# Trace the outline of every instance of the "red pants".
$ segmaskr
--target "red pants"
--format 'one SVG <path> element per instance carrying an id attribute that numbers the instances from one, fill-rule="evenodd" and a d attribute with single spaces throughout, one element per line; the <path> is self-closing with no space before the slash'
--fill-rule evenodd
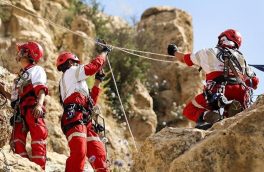
<path id="1" fill-rule="evenodd" d="M 23 122 L 15 123 L 13 130 L 12 136 L 12 140 L 14 144 L 15 153 L 16 153 L 24 157 L 28 158 L 28 155 L 25 147 L 26 145 L 26 139 L 28 131 L 30 132 L 32 142 L 31 140 L 32 155 L 30 160 L 41 166 L 42 169 L 45 169 L 46 157 L 46 139 L 48 134 L 46 126 L 44 121 L 43 118 L 39 118 L 37 124 L 34 117 L 32 113 L 32 109 L 28 109 L 24 115 L 23 114 L 25 121 L 26 125 L 23 125 Z"/>
<path id="2" fill-rule="evenodd" d="M 84 170 L 84 166 L 87 159 L 87 157 L 89 161 L 93 168 L 96 172 L 108 172 L 108 170 L 106 162 L 106 152 L 103 144 L 97 134 L 92 130 L 91 124 L 90 122 L 87 126 L 83 125 L 77 125 L 66 132 L 66 136 L 70 150 L 70 155 L 66 162 L 66 172 L 81 172 Z M 73 120 L 72 118 L 70 121 L 73 121 L 77 119 L 80 119 L 81 113 L 77 113 Z M 68 123 L 64 116 L 62 119 L 62 124 Z"/>
<path id="3" fill-rule="evenodd" d="M 208 110 L 211 110 L 205 99 L 204 94 L 199 94 L 190 102 L 189 102 L 183 110 L 183 115 L 187 117 L 187 118 L 196 122 L 202 113 Z M 240 85 L 226 85 L 224 94 L 228 100 L 235 100 L 239 101 L 244 108 L 248 107 L 246 106 L 247 102 L 249 99 L 249 97 L 247 89 Z M 216 92 L 216 89 L 214 89 L 213 92 Z"/>

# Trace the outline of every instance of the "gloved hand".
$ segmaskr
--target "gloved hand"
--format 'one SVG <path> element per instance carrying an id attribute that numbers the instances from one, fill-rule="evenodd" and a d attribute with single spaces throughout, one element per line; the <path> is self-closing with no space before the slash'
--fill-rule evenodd
<path id="1" fill-rule="evenodd" d="M 107 45 L 107 43 L 102 39 L 97 39 L 96 42 L 97 46 L 98 44 L 98 49 L 97 49 L 99 53 L 104 52 L 108 54 L 108 53 L 112 51 L 112 50 L 111 46 Z M 102 45 L 103 44 L 105 45 Z"/>
<path id="2" fill-rule="evenodd" d="M 95 79 L 100 81 L 101 82 L 104 80 L 105 74 L 103 70 L 102 69 L 95 74 Z"/>
<path id="3" fill-rule="evenodd" d="M 167 53 L 172 56 L 175 56 L 175 54 L 178 50 L 177 46 L 174 44 L 169 44 L 167 48 Z"/>

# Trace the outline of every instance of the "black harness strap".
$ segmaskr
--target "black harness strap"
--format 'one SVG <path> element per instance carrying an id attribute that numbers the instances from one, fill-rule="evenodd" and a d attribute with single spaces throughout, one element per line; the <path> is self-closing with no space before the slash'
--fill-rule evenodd
<path id="1" fill-rule="evenodd" d="M 74 127 L 78 125 L 87 125 L 88 123 L 91 119 L 91 110 L 84 108 L 82 105 L 78 104 L 67 104 L 69 105 L 64 105 L 64 114 L 68 115 L 66 119 L 72 119 L 75 115 L 76 112 L 82 112 L 83 116 L 83 119 L 77 120 L 66 125 L 63 125 L 61 122 L 61 127 L 65 135 L 67 131 Z"/>
<path id="2" fill-rule="evenodd" d="M 231 70 L 233 74 L 234 74 L 238 84 L 241 84 L 245 86 L 245 84 L 238 73 L 237 69 L 241 72 L 243 72 L 243 70 L 239 62 L 236 57 L 232 52 L 233 51 L 235 51 L 227 48 L 223 49 L 224 48 L 216 47 L 219 49 L 220 53 L 221 56 L 222 54 L 222 58 L 224 61 L 224 68 L 223 73 L 224 71 L 224 77 L 226 81 L 228 81 L 230 77 L 229 72 Z M 238 51 L 236 51 L 238 53 L 242 55 L 242 53 Z M 235 67 L 236 65 L 236 69 Z"/>
<path id="3" fill-rule="evenodd" d="M 65 135 L 67 131 L 74 127 L 78 125 L 86 125 L 88 121 L 86 122 L 83 120 L 78 120 L 76 121 L 75 121 L 66 125 L 63 126 L 62 124 L 62 128 L 63 132 Z"/>

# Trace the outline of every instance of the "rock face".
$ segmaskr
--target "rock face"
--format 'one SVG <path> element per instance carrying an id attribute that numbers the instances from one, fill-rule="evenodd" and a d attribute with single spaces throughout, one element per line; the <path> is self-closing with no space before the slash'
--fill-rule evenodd
<path id="1" fill-rule="evenodd" d="M 16 54 L 16 43 L 24 42 L 30 40 L 38 41 L 44 47 L 44 57 L 39 63 L 46 71 L 48 79 L 49 94 L 46 98 L 47 112 L 45 119 L 48 129 L 49 135 L 47 141 L 47 148 L 49 152 L 53 152 L 64 156 L 69 154 L 68 143 L 60 127 L 60 120 L 62 113 L 62 109 L 59 103 L 58 92 L 58 82 L 61 74 L 57 70 L 55 64 L 59 52 L 67 50 L 77 54 L 82 63 L 88 63 L 94 53 L 94 39 L 96 32 L 94 23 L 88 18 L 82 15 L 70 16 L 72 20 L 68 23 L 70 28 L 78 34 L 76 35 L 47 23 L 41 19 L 31 16 L 20 10 L 11 7 L 1 2 L 0 7 L 0 72 L 1 82 L 6 83 L 9 90 L 12 84 L 12 73 L 18 72 L 19 68 L 15 60 Z M 66 0 L 49 0 L 45 1 L 37 0 L 27 0 L 23 1 L 13 0 L 5 2 L 11 3 L 27 11 L 50 20 L 57 24 L 64 25 L 67 16 L 69 11 L 70 2 Z M 121 125 L 116 122 L 112 117 L 112 113 L 104 108 L 107 132 L 109 150 L 108 151 L 111 157 L 110 162 L 119 159 L 123 159 L 128 153 L 130 139 L 125 134 L 127 129 L 121 129 Z M 9 125 L 9 119 L 13 113 L 10 107 L 10 102 L 9 104 L 0 110 L 0 132 L 6 134 L 1 134 L 0 139 L 0 147 L 7 145 L 9 139 L 11 129 Z M 65 163 L 65 157 L 59 162 L 51 158 L 50 163 L 47 163 L 47 170 L 53 171 L 64 171 L 64 167 L 61 162 Z M 113 20 L 108 27 L 117 28 L 121 28 L 126 24 L 114 17 Z M 119 141 L 127 143 L 118 146 Z M 58 169 L 54 167 L 49 166 L 58 164 Z M 6 72 L 2 77 L 2 71 Z M 24 171 L 31 171 L 26 169 Z"/>
<path id="2" fill-rule="evenodd" d="M 4 171 L 2 172 L 8 171 L 25 172 L 25 171 L 30 172 L 41 172 L 43 171 L 40 166 L 39 166 L 25 158 L 20 158 L 22 157 L 16 154 L 10 153 L 7 147 L 5 147 L 0 149 L 0 171 Z"/>
<path id="3" fill-rule="evenodd" d="M 0 107 L 0 144 L 0 148 L 1 148 L 7 143 L 8 143 L 10 137 L 9 137 L 11 134 L 9 120 L 12 115 L 12 111 L 9 105 L 10 103 L 8 100 L 7 103 L 2 107 Z M 10 74 L 7 70 L 0 66 L 0 82 L 5 85 L 4 86 L 6 89 L 10 91 L 10 89 L 12 81 L 15 77 L 14 75 Z"/>
<path id="4" fill-rule="evenodd" d="M 190 124 L 185 120 L 183 119 L 182 112 L 182 105 L 189 100 L 201 90 L 202 82 L 202 74 L 195 68 L 188 68 L 185 64 L 177 63 L 152 62 L 149 76 L 149 85 L 150 93 L 154 100 L 154 110 L 157 114 L 159 126 L 187 126 Z M 139 46 L 158 53 L 167 54 L 167 45 L 170 43 L 175 43 L 181 52 L 191 52 L 193 47 L 193 41 L 192 20 L 190 15 L 179 9 L 168 7 L 154 7 L 146 10 L 142 15 L 137 27 L 139 34 L 143 39 L 139 42 Z M 156 57 L 152 54 L 151 58 L 162 58 L 160 57 Z"/>
<path id="5" fill-rule="evenodd" d="M 153 101 L 144 85 L 142 84 L 138 81 L 135 86 L 135 91 L 133 95 L 131 97 L 129 101 L 130 107 L 130 112 L 129 116 L 130 116 L 129 122 L 130 122 L 131 129 L 137 141 L 143 141 L 149 136 L 155 133 L 157 125 L 157 117 L 154 111 L 153 110 Z"/>
<path id="6" fill-rule="evenodd" d="M 264 157 L 263 151 L 264 147 L 263 129 L 264 97 L 263 94 L 256 103 L 249 109 L 233 117 L 217 123 L 208 131 L 203 131 L 195 129 L 166 128 L 154 135 L 148 138 L 144 143 L 144 147 L 141 148 L 140 153 L 136 156 L 134 166 L 132 171 L 148 171 L 157 172 L 168 171 L 172 172 L 179 171 L 195 171 L 200 172 L 213 171 L 217 172 L 224 171 L 228 172 L 239 171 L 246 172 L 248 171 L 259 172 L 263 171 L 264 167 L 263 163 Z"/>

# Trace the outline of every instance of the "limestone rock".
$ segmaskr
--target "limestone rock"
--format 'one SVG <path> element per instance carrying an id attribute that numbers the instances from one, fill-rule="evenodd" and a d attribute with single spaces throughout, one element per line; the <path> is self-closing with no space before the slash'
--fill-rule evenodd
<path id="1" fill-rule="evenodd" d="M 259 172 L 263 171 L 264 167 L 263 163 L 264 157 L 263 151 L 264 147 L 263 130 L 264 96 L 259 98 L 257 106 L 240 113 L 234 117 L 223 120 L 215 124 L 209 131 L 205 131 L 194 129 L 166 128 L 162 130 L 158 133 L 148 138 L 145 142 L 135 159 L 134 167 L 132 171 L 153 171 L 168 171 L 172 172 L 179 171 L 195 171 L 200 172 L 213 171 L 217 172 L 224 171 L 228 172 L 239 171 L 245 172 L 248 171 Z"/>
<path id="2" fill-rule="evenodd" d="M 143 144 L 144 145 L 136 156 L 135 162 L 133 167 L 131 171 L 136 171 L 149 172 L 147 171 L 156 172 L 167 171 L 169 168 L 168 164 L 169 164 L 176 158 L 181 155 L 186 151 L 194 144 L 200 141 L 204 138 L 206 131 L 197 130 L 189 129 L 174 128 L 168 127 L 170 128 L 165 128 L 156 134 L 148 138 Z"/>
<path id="3" fill-rule="evenodd" d="M 65 165 L 67 157 L 65 155 L 56 153 L 57 152 L 49 152 L 47 153 L 47 157 L 46 170 L 44 171 L 51 172 L 61 172 L 65 171 Z"/>
<path id="4" fill-rule="evenodd" d="M 163 122 L 168 126 L 189 126 L 190 124 L 182 115 L 182 110 L 176 113 L 173 104 L 180 106 L 176 109 L 182 109 L 182 105 L 188 101 L 200 91 L 202 87 L 202 76 L 197 69 L 188 67 L 180 62 L 176 63 L 170 63 L 154 62 L 151 62 L 151 68 L 149 73 L 148 84 L 149 90 L 154 102 L 154 110 L 158 117 L 158 125 L 164 127 Z M 193 45 L 193 40 L 192 19 L 190 15 L 182 10 L 170 7 L 154 7 L 146 10 L 142 15 L 137 27 L 139 40 L 138 43 L 141 48 L 163 54 L 167 54 L 167 45 L 170 43 L 174 43 L 178 46 L 180 51 L 184 52 L 188 52 L 192 51 Z M 151 55 L 152 58 L 165 59 L 159 56 Z"/>
<path id="5" fill-rule="evenodd" d="M 84 16 L 76 16 L 78 17 L 74 18 L 71 24 L 71 26 L 72 30 L 77 31 L 81 31 L 85 33 L 90 37 L 95 37 L 95 25 L 89 20 Z"/>
<path id="6" fill-rule="evenodd" d="M 157 125 L 157 118 L 155 113 L 153 110 L 153 101 L 149 94 L 147 90 L 141 82 L 137 81 L 135 85 L 135 90 L 129 101 L 130 107 L 131 105 L 130 112 L 130 118 L 129 120 L 132 131 L 137 141 L 143 141 L 149 136 L 155 133 Z"/>
<path id="7" fill-rule="evenodd" d="M 166 50 L 168 43 L 175 42 L 179 47 L 180 51 L 191 51 L 193 47 L 192 19 L 190 15 L 184 11 L 175 8 L 169 7 L 153 7 L 144 11 L 141 17 L 141 21 L 138 24 L 138 31 L 148 34 L 148 33 L 155 33 L 155 41 L 151 47 L 155 47 L 155 49 L 160 51 L 160 53 L 167 54 Z"/>
<path id="8" fill-rule="evenodd" d="M 0 133 L 1 131 L 0 140 L 0 148 L 4 146 L 4 145 L 9 142 L 8 141 L 10 137 L 11 132 L 9 128 L 9 119 L 11 115 L 9 111 L 9 114 L 6 113 L 8 113 L 7 110 L 2 110 L 1 108 L 0 113 Z"/>
<path id="9" fill-rule="evenodd" d="M 54 2 L 55 2 L 62 5 L 63 7 L 68 8 L 70 7 L 69 2 L 66 0 L 54 0 Z"/>
<path id="10" fill-rule="evenodd" d="M 85 64 L 89 62 L 93 53 L 93 51 L 90 51 L 94 49 L 94 43 L 92 39 L 85 33 L 81 31 L 77 31 L 78 34 L 82 36 L 80 36 L 71 34 L 72 33 L 66 33 L 65 38 L 63 41 L 63 46 L 65 51 L 70 51 L 76 54 L 79 58 L 81 62 Z"/>
<path id="11" fill-rule="evenodd" d="M 40 10 L 42 5 L 41 0 L 31 0 L 33 6 L 35 10 Z"/>
<path id="12" fill-rule="evenodd" d="M 0 107 L 0 144 L 0 148 L 2 148 L 6 143 L 7 145 L 11 134 L 11 130 L 9 122 L 10 117 L 11 117 L 13 112 L 10 106 L 10 102 L 8 100 L 7 103 L 2 107 Z M 7 70 L 0 66 L 0 82 L 3 83 L 6 90 L 9 91 L 11 90 L 12 80 L 13 80 L 15 76 L 9 73 Z"/>
<path id="13" fill-rule="evenodd" d="M 127 22 L 123 19 L 121 17 L 115 16 L 109 16 L 103 13 L 98 13 L 97 16 L 98 17 L 102 19 L 102 21 L 106 21 L 107 23 L 106 22 L 106 27 L 110 32 L 114 32 L 119 29 L 125 28 L 129 26 Z"/>
<path id="14" fill-rule="evenodd" d="M 23 172 L 27 171 L 28 172 L 42 172 L 43 170 L 42 171 L 41 167 L 25 158 L 21 158 L 21 156 L 16 154 L 14 154 L 11 152 L 9 152 L 9 148 L 8 146 L 4 146 L 6 147 L 0 149 L 0 171 L 10 171 Z"/>
<path id="15" fill-rule="evenodd" d="M 115 31 L 115 30 L 124 28 L 128 27 L 128 23 L 123 19 L 117 16 L 107 16 L 108 19 L 106 20 L 109 21 L 107 25 L 105 25 L 109 28 L 108 29 Z"/>
<path id="16" fill-rule="evenodd" d="M 11 171 L 22 172 L 41 172 L 43 171 L 40 166 L 30 161 L 26 158 L 22 158 L 22 157 L 9 151 L 9 146 L 6 146 L 0 149 L 0 171 L 7 171 L 9 168 Z M 47 158 L 46 167 L 45 171 L 50 172 L 61 172 L 65 171 L 65 163 L 67 158 L 65 155 L 56 153 L 54 152 L 47 152 Z"/>

